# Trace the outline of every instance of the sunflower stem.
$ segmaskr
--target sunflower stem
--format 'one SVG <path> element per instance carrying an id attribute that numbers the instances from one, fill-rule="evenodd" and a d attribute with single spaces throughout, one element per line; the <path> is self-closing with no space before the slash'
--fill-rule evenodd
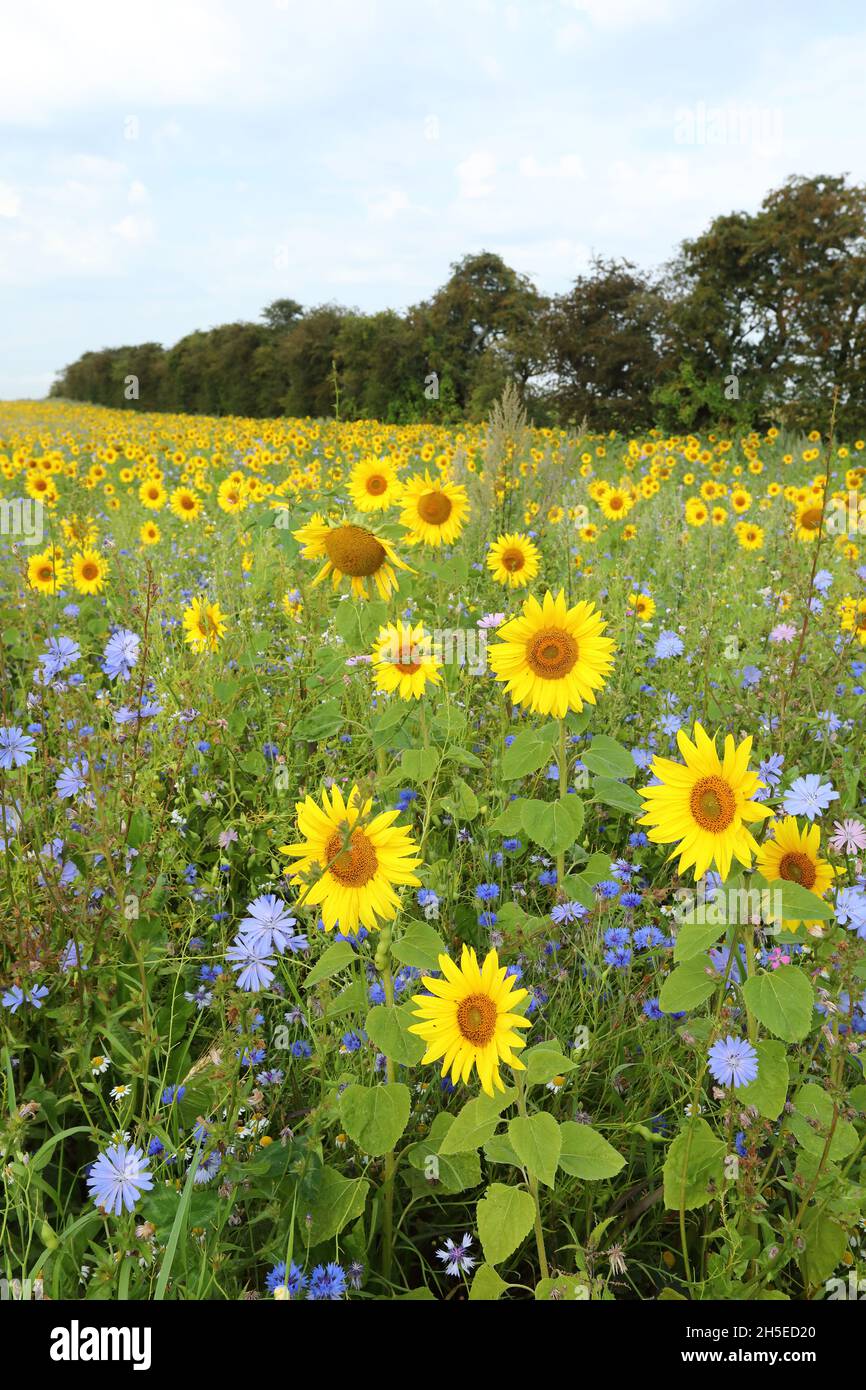
<path id="1" fill-rule="evenodd" d="M 527 1179 L 535 1209 L 534 1220 L 534 1226 L 537 1250 L 541 1275 L 542 1279 L 549 1279 L 549 1268 L 546 1253 L 540 1207 L 538 1183 L 533 1174 L 527 1172 Z M 524 1073 L 519 1071 L 516 1076 L 517 1101 L 519 1113 L 523 1119 L 528 1118 L 526 1105 Z"/>
<path id="2" fill-rule="evenodd" d="M 567 763 L 567 746 L 566 723 L 563 717 L 559 722 L 559 750 L 558 761 L 559 783 L 559 793 L 560 799 L 564 799 L 568 790 Z M 558 895 L 564 894 L 563 884 L 565 873 L 565 853 L 564 849 L 557 854 L 556 863 L 557 882 L 556 889 Z"/>
<path id="3" fill-rule="evenodd" d="M 396 1161 L 395 1151 L 391 1149 L 385 1154 L 384 1165 L 382 1253 L 382 1273 L 386 1282 L 390 1281 L 393 1258 L 393 1208 Z M 376 964 L 381 965 L 385 998 L 388 1008 L 394 1008 L 394 990 L 390 956 L 391 932 L 387 925 L 382 932 L 376 955 Z M 393 1084 L 396 1076 L 395 1064 L 391 1057 L 386 1056 L 386 1084 Z"/>

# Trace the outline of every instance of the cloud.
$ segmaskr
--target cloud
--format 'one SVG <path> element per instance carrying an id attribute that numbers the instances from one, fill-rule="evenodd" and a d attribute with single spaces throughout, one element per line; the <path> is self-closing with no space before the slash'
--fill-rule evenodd
<path id="1" fill-rule="evenodd" d="M 11 219 L 18 217 L 21 205 L 20 195 L 10 184 L 0 183 L 0 217 Z"/>
<path id="2" fill-rule="evenodd" d="M 460 197 L 470 199 L 482 198 L 493 192 L 494 186 L 492 180 L 496 172 L 496 162 L 492 154 L 486 150 L 477 150 L 471 154 L 457 166 L 456 173 L 458 178 Z"/>

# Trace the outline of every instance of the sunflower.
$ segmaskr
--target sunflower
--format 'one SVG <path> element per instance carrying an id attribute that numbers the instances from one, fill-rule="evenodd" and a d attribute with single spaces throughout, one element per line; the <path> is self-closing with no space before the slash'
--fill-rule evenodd
<path id="1" fill-rule="evenodd" d="M 848 595 L 838 606 L 841 631 L 855 633 L 860 644 L 866 646 L 866 599 L 862 598 L 857 600 Z"/>
<path id="2" fill-rule="evenodd" d="M 651 596 L 642 593 L 633 592 L 626 601 L 630 613 L 635 615 L 639 621 L 646 622 L 650 621 L 656 612 L 656 605 Z"/>
<path id="3" fill-rule="evenodd" d="M 814 824 L 801 830 L 795 817 L 787 816 L 772 827 L 772 838 L 765 840 L 758 852 L 756 868 L 769 883 L 783 881 L 797 883 L 819 896 L 823 896 L 834 881 L 836 874 L 830 863 L 820 858 L 820 828 Z M 784 928 L 794 930 L 799 924 L 799 918 L 783 921 Z"/>
<path id="4" fill-rule="evenodd" d="M 424 1021 L 409 1026 L 409 1030 L 424 1039 L 428 1047 L 422 1061 L 427 1064 L 442 1059 L 441 1076 L 446 1076 L 450 1070 L 452 1083 L 467 1082 L 474 1065 L 484 1092 L 490 1096 L 505 1089 L 499 1073 L 500 1061 L 517 1070 L 526 1069 L 514 1052 L 525 1047 L 525 1039 L 513 1030 L 531 1027 L 531 1021 L 513 1010 L 527 994 L 526 989 L 515 989 L 515 980 L 498 961 L 497 951 L 491 949 L 480 968 L 474 949 L 463 945 L 460 967 L 445 954 L 438 956 L 442 978 L 423 976 L 421 981 L 429 993 L 414 996 L 415 1014 Z"/>
<path id="5" fill-rule="evenodd" d="M 352 593 L 357 597 L 367 598 L 366 579 L 372 579 L 380 598 L 387 600 L 398 587 L 394 566 L 414 573 L 398 556 L 390 541 L 367 528 L 348 522 L 332 525 L 316 513 L 307 524 L 292 534 L 303 545 L 303 558 L 325 558 L 325 562 L 313 581 L 314 586 L 332 573 L 334 590 L 345 576 L 350 579 Z"/>
<path id="6" fill-rule="evenodd" d="M 154 521 L 149 521 L 144 523 L 140 529 L 139 535 L 140 543 L 145 546 L 157 544 L 161 537 L 159 528 Z"/>
<path id="7" fill-rule="evenodd" d="M 419 698 L 424 694 L 427 683 L 438 684 L 441 678 L 438 668 L 441 663 L 433 654 L 431 638 L 420 624 L 414 627 L 400 620 L 380 628 L 372 656 L 377 687 L 388 693 L 396 691 L 403 700 Z"/>
<path id="8" fill-rule="evenodd" d="M 598 504 L 606 519 L 614 521 L 622 521 L 634 505 L 634 498 L 631 493 L 623 488 L 609 488 L 598 500 Z"/>
<path id="9" fill-rule="evenodd" d="M 184 522 L 191 522 L 197 519 L 201 513 L 203 504 L 201 500 L 192 488 L 182 486 L 177 488 L 172 492 L 170 500 L 171 511 Z"/>
<path id="10" fill-rule="evenodd" d="M 223 480 L 219 486 L 217 494 L 217 503 L 221 510 L 229 514 L 235 514 L 245 509 L 248 503 L 247 493 L 243 480 L 240 481 L 233 475 Z"/>
<path id="11" fill-rule="evenodd" d="M 303 894 L 302 903 L 320 907 L 325 929 L 331 931 L 339 924 L 340 932 L 354 934 L 360 925 L 372 930 L 379 927 L 378 917 L 389 922 L 396 917 L 401 903 L 393 885 L 421 886 L 413 871 L 422 862 L 408 827 L 393 825 L 399 813 L 393 809 L 370 818 L 372 799 L 362 802 L 358 789 L 354 786 L 345 802 L 338 786 L 323 792 L 321 809 L 311 796 L 296 805 L 298 833 L 305 838 L 299 843 L 280 847 L 280 852 L 296 859 L 286 871 L 295 886 L 304 882 L 312 869 L 322 871 Z"/>
<path id="12" fill-rule="evenodd" d="M 139 486 L 138 495 L 140 500 L 146 508 L 153 510 L 160 510 L 164 505 L 167 499 L 167 493 L 158 480 L 148 479 Z"/>
<path id="13" fill-rule="evenodd" d="M 388 459 L 379 459 L 371 457 L 363 460 L 352 470 L 348 485 L 348 490 L 354 505 L 361 513 L 388 509 L 400 498 L 401 485 L 393 464 Z"/>
<path id="14" fill-rule="evenodd" d="M 67 568 L 60 551 L 55 547 L 48 547 L 45 551 L 31 556 L 28 562 L 27 574 L 29 586 L 42 594 L 54 594 L 67 583 Z"/>
<path id="15" fill-rule="evenodd" d="M 195 597 L 184 613 L 182 621 L 185 634 L 184 641 L 197 652 L 215 651 L 226 630 L 226 619 L 218 603 Z"/>
<path id="16" fill-rule="evenodd" d="M 507 533 L 502 535 L 491 545 L 486 562 L 488 568 L 496 581 L 504 586 L 512 588 L 524 587 L 537 575 L 539 567 L 540 552 L 531 539 L 523 533 Z"/>
<path id="17" fill-rule="evenodd" d="M 412 545 L 422 543 L 435 546 L 451 544 L 459 537 L 468 514 L 469 504 L 465 488 L 437 477 L 433 479 L 426 470 L 423 475 L 413 475 L 404 483 L 402 492 L 400 522 L 408 530 L 407 543 Z"/>
<path id="18" fill-rule="evenodd" d="M 764 538 L 765 534 L 763 528 L 752 524 L 741 523 L 737 530 L 737 537 L 740 547 L 746 550 L 763 550 Z"/>
<path id="19" fill-rule="evenodd" d="M 794 522 L 795 533 L 798 540 L 806 542 L 815 541 L 821 529 L 824 512 L 822 500 L 809 499 L 798 506 Z"/>
<path id="20" fill-rule="evenodd" d="M 78 552 L 72 557 L 71 566 L 73 583 L 77 592 L 86 595 L 94 595 L 102 590 L 108 570 L 107 562 L 94 550 L 89 548 Z"/>
<path id="21" fill-rule="evenodd" d="M 563 718 L 570 709 L 581 711 L 584 703 L 595 704 L 595 691 L 602 688 L 612 666 L 613 641 L 601 635 L 606 624 L 591 602 L 583 601 L 569 609 L 561 589 L 556 599 L 548 590 L 541 605 L 533 595 L 524 601 L 522 615 L 506 622 L 496 633 L 500 641 L 490 649 L 490 663 L 497 680 L 504 682 L 515 703 L 528 705 L 533 712 Z"/>
<path id="22" fill-rule="evenodd" d="M 683 730 L 678 731 L 677 740 L 685 765 L 659 756 L 653 759 L 651 770 L 659 782 L 642 790 L 646 813 L 638 823 L 649 826 L 648 839 L 654 843 L 675 843 L 670 859 L 680 855 L 679 872 L 693 866 L 695 879 L 702 877 L 714 861 L 722 880 L 726 879 L 733 856 L 747 869 L 759 847 L 744 823 L 766 819 L 771 810 L 751 798 L 763 785 L 756 774 L 747 769 L 753 739 L 748 736 L 737 748 L 731 735 L 726 736 L 723 760 L 719 758 L 714 740 L 710 740 L 700 724 L 695 724 L 693 744 Z"/>

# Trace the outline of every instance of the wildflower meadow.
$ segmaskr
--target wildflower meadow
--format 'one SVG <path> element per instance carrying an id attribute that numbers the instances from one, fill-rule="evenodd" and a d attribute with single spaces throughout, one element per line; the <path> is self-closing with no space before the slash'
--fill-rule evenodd
<path id="1" fill-rule="evenodd" d="M 822 418 L 811 432 L 639 433 L 532 427 L 511 389 L 483 422 L 463 425 L 160 414 L 50 401 L 0 404 L 0 895 L 0 1254 L 4 1296 L 87 1301 L 829 1301 L 866 1290 L 866 795 L 862 767 L 866 644 L 866 448 Z"/>

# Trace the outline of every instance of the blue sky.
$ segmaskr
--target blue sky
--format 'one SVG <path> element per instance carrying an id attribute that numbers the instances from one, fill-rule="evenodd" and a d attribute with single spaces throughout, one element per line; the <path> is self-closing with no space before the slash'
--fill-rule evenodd
<path id="1" fill-rule="evenodd" d="M 86 349 L 149 340 L 170 344 L 194 328 L 258 315 L 268 300 L 287 294 L 308 305 L 329 300 L 366 308 L 403 307 L 427 296 L 447 278 L 449 262 L 481 248 L 497 251 L 549 293 L 565 289 L 594 253 L 626 256 L 649 268 L 665 261 L 681 238 L 698 233 L 716 213 L 755 206 L 791 173 L 846 172 L 866 182 L 866 9 L 854 0 L 817 6 L 804 0 L 422 0 L 152 0 L 137 6 L 110 0 L 33 0 L 4 13 L 0 132 L 0 398 L 42 396 L 57 370 Z"/>

